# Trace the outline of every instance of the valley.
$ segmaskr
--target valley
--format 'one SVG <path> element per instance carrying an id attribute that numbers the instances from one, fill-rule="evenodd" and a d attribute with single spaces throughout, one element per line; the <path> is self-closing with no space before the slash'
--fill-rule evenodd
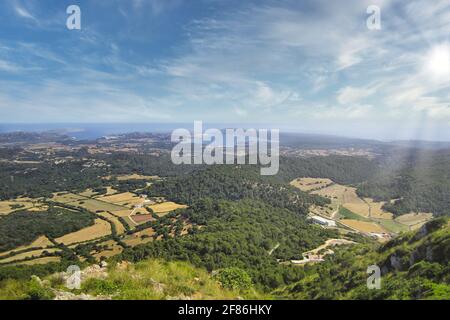
<path id="1" fill-rule="evenodd" d="M 261 176 L 258 165 L 173 165 L 169 156 L 170 144 L 166 135 L 142 134 L 135 133 L 79 142 L 59 136 L 44 135 L 48 142 L 37 142 L 19 135 L 16 142 L 10 135 L 8 143 L 0 147 L 0 260 L 0 292 L 7 292 L 12 284 L 20 286 L 25 292 L 36 276 L 51 282 L 70 265 L 76 265 L 85 271 L 103 265 L 106 278 L 86 281 L 82 293 L 91 298 L 167 298 L 179 296 L 197 299 L 241 296 L 266 298 L 313 297 L 297 288 L 307 287 L 318 272 L 332 270 L 332 261 L 347 259 L 344 263 L 351 265 L 361 282 L 321 290 L 331 297 L 348 297 L 365 283 L 361 277 L 367 267 L 356 260 L 385 263 L 376 252 L 413 236 L 438 219 L 446 219 L 444 200 L 436 207 L 423 200 L 424 195 L 439 199 L 440 195 L 423 191 L 417 179 L 405 185 L 417 190 L 416 194 L 403 187 L 392 193 L 390 188 L 379 183 L 382 171 L 386 170 L 396 175 L 398 181 L 406 181 L 405 171 L 395 173 L 392 166 L 385 167 L 391 156 L 389 146 L 368 147 L 371 156 L 334 152 L 341 147 L 348 151 L 348 146 L 332 146 L 330 153 L 318 155 L 291 143 L 288 148 L 299 151 L 280 157 L 280 172 L 275 176 Z M 106 289 L 105 285 L 114 285 L 124 276 L 120 268 L 125 264 L 138 273 L 144 265 L 153 265 L 167 273 L 167 263 L 174 268 L 194 268 L 207 276 L 208 288 L 196 285 L 191 278 L 180 280 L 179 285 L 192 288 L 186 291 L 172 287 L 163 277 L 158 283 L 172 289 L 164 289 L 157 283 L 142 287 L 129 278 L 117 296 Z M 49 297 L 77 299 L 80 292 L 67 291 L 60 285 L 39 284 Z M 440 223 L 439 251 L 435 254 L 447 256 L 448 225 Z M 443 272 L 415 279 L 441 285 L 447 281 L 447 274 Z M 244 287 L 227 287 L 228 272 L 243 278 Z M 448 162 L 420 162 L 439 171 L 450 167 Z M 442 180 L 429 180 L 439 189 Z M 403 202 L 412 210 L 398 209 Z M 128 285 L 137 290 L 134 294 L 129 290 Z M 409 268 L 426 268 L 414 264 Z M 433 291 L 423 291 L 424 296 Z"/>

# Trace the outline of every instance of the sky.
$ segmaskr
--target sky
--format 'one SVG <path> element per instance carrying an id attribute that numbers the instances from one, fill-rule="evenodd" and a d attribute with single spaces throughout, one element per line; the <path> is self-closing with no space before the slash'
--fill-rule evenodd
<path id="1" fill-rule="evenodd" d="M 450 140 L 450 0 L 334 0 L 91 0 L 87 1 L 63 0 L 1 0 L 0 5 L 0 123 L 188 123 L 198 120 L 210 123 L 267 124 L 288 130 L 390 140 L 405 139 Z M 69 30 L 66 26 L 68 5 L 79 5 L 81 12 L 81 30 Z M 367 9 L 371 4 L 380 7 L 380 30 L 367 28 Z"/>

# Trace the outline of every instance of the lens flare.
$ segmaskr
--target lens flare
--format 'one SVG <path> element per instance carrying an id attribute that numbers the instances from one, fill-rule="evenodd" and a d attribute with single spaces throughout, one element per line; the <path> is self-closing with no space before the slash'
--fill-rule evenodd
<path id="1" fill-rule="evenodd" d="M 447 42 L 443 44 L 437 45 L 431 48 L 427 54 L 425 60 L 425 69 L 428 74 L 434 79 L 439 80 L 445 80 L 450 79 L 450 46 Z"/>

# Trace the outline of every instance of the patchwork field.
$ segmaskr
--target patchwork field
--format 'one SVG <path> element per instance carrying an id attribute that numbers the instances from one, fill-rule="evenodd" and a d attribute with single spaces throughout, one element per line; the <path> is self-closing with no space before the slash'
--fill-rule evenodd
<path id="1" fill-rule="evenodd" d="M 106 221 L 101 219 L 96 219 L 94 225 L 69 234 L 63 236 L 59 238 L 55 239 L 58 243 L 62 243 L 66 245 L 92 240 L 106 236 L 111 234 L 111 228 L 110 224 Z"/>
<path id="2" fill-rule="evenodd" d="M 102 213 L 97 213 L 98 215 L 103 217 L 107 219 L 112 222 L 115 225 L 116 229 L 118 235 L 122 234 L 125 232 L 125 228 L 121 222 L 120 223 L 119 219 L 110 213 L 106 212 L 100 212 Z"/>
<path id="3" fill-rule="evenodd" d="M 310 193 L 322 196 L 331 200 L 332 204 L 324 207 L 311 207 L 309 212 L 316 214 L 335 219 L 338 212 L 340 219 L 351 221 L 349 226 L 362 232 L 381 232 L 379 228 L 396 233 L 409 230 L 405 224 L 402 224 L 402 220 L 394 221 L 392 213 L 387 212 L 382 209 L 384 202 L 376 202 L 370 198 L 360 199 L 356 192 L 356 188 L 337 184 L 327 185 L 323 179 L 304 178 L 299 181 L 303 183 L 303 186 L 294 185 L 306 191 L 305 185 L 311 186 L 318 185 L 316 186 L 324 185 L 326 186 L 319 189 L 312 188 Z M 299 179 L 293 180 L 298 181 Z M 354 222 L 359 221 L 359 223 Z"/>

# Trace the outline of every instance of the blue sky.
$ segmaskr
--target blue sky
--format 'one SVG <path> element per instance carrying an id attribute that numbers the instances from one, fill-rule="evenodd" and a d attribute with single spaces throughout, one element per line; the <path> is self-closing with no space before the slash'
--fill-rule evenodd
<path id="1" fill-rule="evenodd" d="M 450 2 L 446 0 L 366 0 L 257 1 L 247 0 L 97 0 L 83 1 L 47 0 L 43 1 L 3 0 L 0 4 L 0 122 L 44 123 L 188 122 L 200 120 L 211 123 L 262 123 L 300 131 L 389 139 L 409 138 L 450 140 Z M 72 4 L 80 5 L 82 15 L 82 30 L 66 29 L 66 8 Z M 369 30 L 366 26 L 368 5 L 378 5 L 381 9 L 381 30 Z"/>

